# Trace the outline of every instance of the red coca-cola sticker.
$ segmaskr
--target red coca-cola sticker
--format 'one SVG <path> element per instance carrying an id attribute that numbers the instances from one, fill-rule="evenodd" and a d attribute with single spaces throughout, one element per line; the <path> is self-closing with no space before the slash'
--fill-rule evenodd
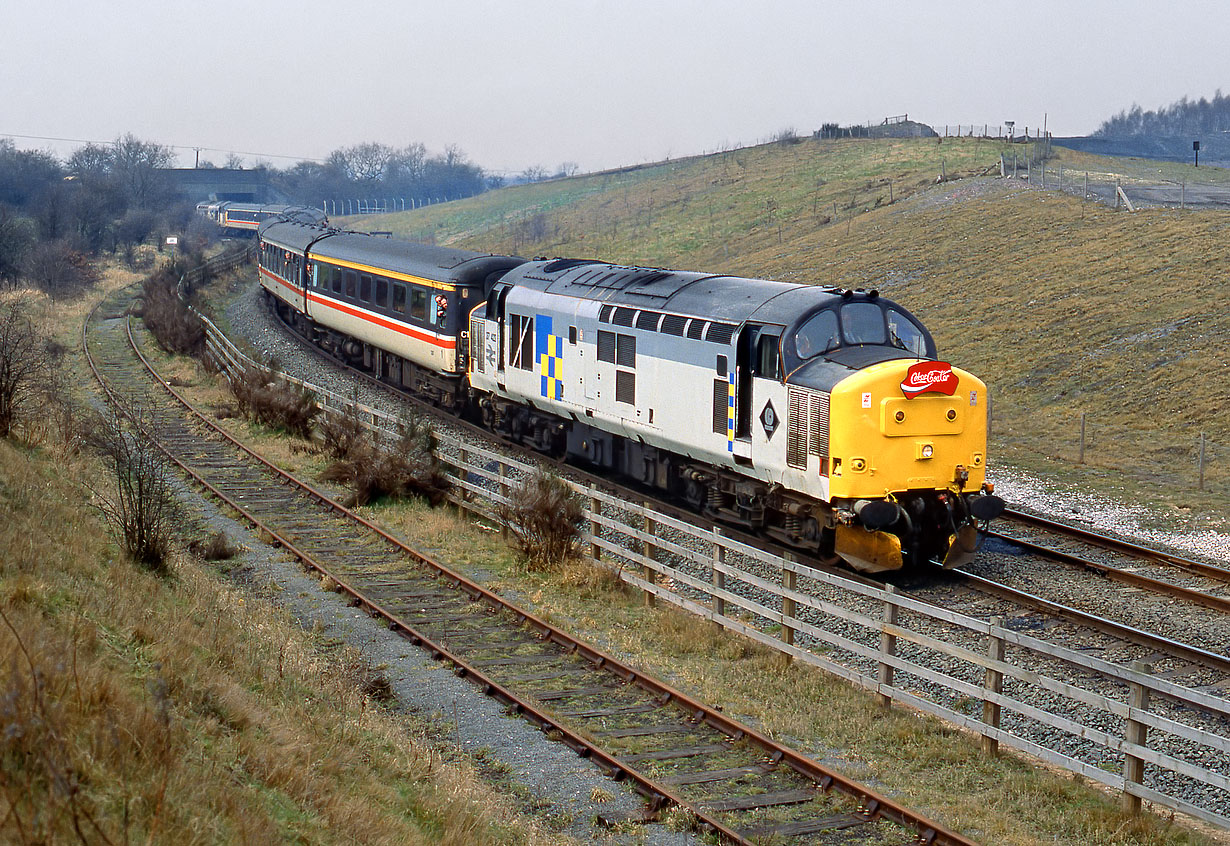
<path id="1" fill-rule="evenodd" d="M 959 380 L 948 362 L 922 361 L 909 366 L 905 379 L 900 383 L 903 394 L 909 399 L 924 393 L 935 392 L 952 396 L 956 390 Z"/>

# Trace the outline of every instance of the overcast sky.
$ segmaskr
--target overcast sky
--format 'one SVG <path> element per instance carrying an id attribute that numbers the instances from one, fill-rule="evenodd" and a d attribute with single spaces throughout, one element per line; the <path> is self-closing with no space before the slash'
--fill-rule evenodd
<path id="1" fill-rule="evenodd" d="M 453 143 L 488 170 L 510 172 L 574 161 L 584 171 L 676 157 L 760 141 L 787 127 L 806 134 L 824 122 L 859 123 L 901 114 L 934 125 L 1016 122 L 1018 129 L 1046 124 L 1057 135 L 1086 135 L 1112 114 L 1138 103 L 1147 109 L 1230 87 L 1230 3 L 1213 0 L 1013 0 L 915 0 L 906 3 L 881 0 L 509 0 L 222 2 L 5 0 L 0 37 L 0 134 L 107 141 L 129 131 L 145 140 L 206 149 L 201 156 L 220 164 L 230 151 L 260 154 L 270 165 L 281 166 L 369 140 L 400 147 L 419 140 L 434 153 Z M 67 153 L 75 145 L 16 137 L 17 146 Z M 182 163 L 191 166 L 193 152 L 180 150 Z"/>

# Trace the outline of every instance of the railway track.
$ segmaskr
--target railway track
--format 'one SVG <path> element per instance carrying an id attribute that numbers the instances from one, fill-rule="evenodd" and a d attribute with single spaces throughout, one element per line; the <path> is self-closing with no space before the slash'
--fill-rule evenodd
<path id="1" fill-rule="evenodd" d="M 135 384 L 147 386 L 142 400 L 150 437 L 194 480 L 351 598 L 353 603 L 477 684 L 489 695 L 618 779 L 628 779 L 647 799 L 653 811 L 675 804 L 694 815 L 699 830 L 716 833 L 725 842 L 823 842 L 971 844 L 967 839 L 603 653 L 509 603 L 441 563 L 410 548 L 316 490 L 266 462 L 202 416 L 160 378 L 140 352 L 119 300 L 110 300 L 85 323 L 83 344 L 94 375 L 118 404 Z"/>
<path id="2" fill-rule="evenodd" d="M 1027 513 L 1009 509 L 1002 517 L 1018 527 L 1014 532 L 997 531 L 989 534 L 1007 542 L 1068 565 L 1102 575 L 1113 581 L 1220 611 L 1230 613 L 1230 569 L 1130 542 L 1120 538 Z"/>

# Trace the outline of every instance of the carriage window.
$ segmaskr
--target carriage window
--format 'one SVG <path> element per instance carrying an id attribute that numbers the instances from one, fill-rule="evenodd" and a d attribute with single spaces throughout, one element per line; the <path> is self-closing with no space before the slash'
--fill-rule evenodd
<path id="1" fill-rule="evenodd" d="M 905 350 L 918 357 L 926 357 L 928 354 L 925 334 L 921 328 L 906 316 L 893 309 L 888 309 L 887 314 L 889 337 L 889 342 L 892 346 Z"/>
<path id="2" fill-rule="evenodd" d="M 431 298 L 430 305 L 429 322 L 439 327 L 445 326 L 447 320 L 448 306 L 448 299 L 446 295 L 442 294 L 436 294 Z"/>
<path id="3" fill-rule="evenodd" d="M 826 310 L 813 315 L 795 334 L 794 341 L 798 357 L 805 360 L 828 351 L 838 346 L 840 341 L 836 311 Z"/>
<path id="4" fill-rule="evenodd" d="M 347 270 L 345 273 L 345 296 L 352 298 L 356 297 L 356 292 L 357 274 L 353 271 Z"/>
<path id="5" fill-rule="evenodd" d="M 343 273 L 339 268 L 332 268 L 331 273 L 331 283 L 332 291 L 337 294 L 341 293 Z"/>
<path id="6" fill-rule="evenodd" d="M 884 316 L 878 304 L 867 302 L 846 303 L 842 308 L 841 313 L 844 340 L 850 344 L 887 344 Z"/>
<path id="7" fill-rule="evenodd" d="M 377 277 L 375 281 L 375 304 L 383 308 L 388 306 L 388 293 L 389 281 L 382 277 Z"/>
<path id="8" fill-rule="evenodd" d="M 426 321 L 427 293 L 421 289 L 415 288 L 410 290 L 410 317 Z"/>
<path id="9" fill-rule="evenodd" d="M 368 275 L 363 273 L 360 277 L 359 299 L 365 302 L 370 302 L 372 293 L 372 278 Z"/>
<path id="10" fill-rule="evenodd" d="M 393 289 L 393 298 L 392 309 L 396 312 L 401 313 L 405 313 L 406 307 L 406 286 L 400 284 L 394 283 L 392 287 Z"/>

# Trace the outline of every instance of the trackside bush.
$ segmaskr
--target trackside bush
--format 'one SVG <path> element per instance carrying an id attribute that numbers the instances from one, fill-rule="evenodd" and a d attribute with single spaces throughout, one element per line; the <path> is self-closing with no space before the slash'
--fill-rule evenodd
<path id="1" fill-rule="evenodd" d="M 145 280 L 143 284 L 143 298 L 141 308 L 142 319 L 160 346 L 168 352 L 200 357 L 205 347 L 205 331 L 203 322 L 188 309 L 187 305 L 178 295 L 177 286 L 179 274 L 174 267 L 166 266 Z"/>
<path id="2" fill-rule="evenodd" d="M 124 426 L 118 411 L 98 416 L 87 437 L 87 442 L 111 468 L 112 478 L 95 489 L 95 505 L 105 518 L 115 538 L 131 561 L 153 572 L 164 575 L 169 573 L 174 535 L 183 513 L 172 486 L 169 460 L 140 430 L 152 422 L 149 411 L 133 403 L 123 412 L 138 423 L 135 431 Z"/>
<path id="3" fill-rule="evenodd" d="M 357 407 L 351 404 L 338 421 L 333 421 L 333 437 L 326 433 L 324 449 L 337 459 L 321 474 L 324 480 L 342 482 L 352 491 L 343 503 L 346 507 L 361 506 L 382 498 L 424 497 L 433 507 L 444 501 L 452 484 L 435 454 L 436 440 L 434 430 L 426 419 L 420 415 L 410 414 L 399 421 L 397 438 L 381 442 L 368 430 L 358 425 Z"/>
<path id="4" fill-rule="evenodd" d="M 583 530 L 585 511 L 580 501 L 563 481 L 555 476 L 540 470 L 511 492 L 511 504 L 500 506 L 496 512 L 513 537 L 512 543 L 524 557 L 530 570 L 557 569 L 568 560 L 576 557 Z"/>
<path id="5" fill-rule="evenodd" d="M 312 392 L 279 378 L 271 367 L 249 366 L 233 377 L 230 386 L 240 412 L 246 418 L 306 439 L 311 437 L 314 421 L 320 411 Z"/>

